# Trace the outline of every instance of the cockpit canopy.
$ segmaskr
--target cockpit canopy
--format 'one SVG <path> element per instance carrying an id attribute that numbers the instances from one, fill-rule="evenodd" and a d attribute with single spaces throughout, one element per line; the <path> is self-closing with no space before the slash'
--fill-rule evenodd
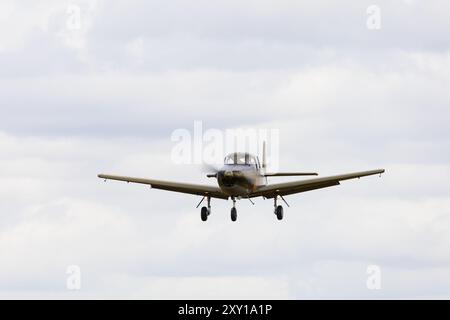
<path id="1" fill-rule="evenodd" d="M 243 153 L 237 152 L 239 153 L 233 153 L 226 156 L 224 160 L 224 164 L 227 165 L 250 165 L 254 166 L 259 167 L 259 163 L 258 158 L 248 153 Z"/>

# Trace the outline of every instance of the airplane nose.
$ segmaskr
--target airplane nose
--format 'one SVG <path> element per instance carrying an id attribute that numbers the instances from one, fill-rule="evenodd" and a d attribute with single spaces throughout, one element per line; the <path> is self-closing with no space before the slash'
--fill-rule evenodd
<path id="1" fill-rule="evenodd" d="M 220 180 L 225 186 L 230 187 L 234 185 L 234 175 L 232 171 L 227 171 L 229 170 L 225 171 L 223 171 L 220 175 L 219 173 Z"/>

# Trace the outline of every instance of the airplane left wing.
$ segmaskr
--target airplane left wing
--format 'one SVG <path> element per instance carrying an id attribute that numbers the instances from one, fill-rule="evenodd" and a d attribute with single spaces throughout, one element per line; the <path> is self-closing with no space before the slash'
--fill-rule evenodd
<path id="1" fill-rule="evenodd" d="M 228 199 L 228 195 L 222 192 L 218 187 L 203 185 L 192 184 L 175 182 L 156 180 L 150 179 L 137 178 L 122 176 L 99 174 L 98 177 L 107 180 L 113 180 L 150 185 L 152 188 L 170 191 L 190 194 L 204 196 L 209 196 L 213 198 Z"/>
<path id="2" fill-rule="evenodd" d="M 287 195 L 304 192 L 312 190 L 334 186 L 339 185 L 341 181 L 345 180 L 358 178 L 366 176 L 384 173 L 386 171 L 383 169 L 373 170 L 339 175 L 333 176 L 325 177 L 303 180 L 281 183 L 273 184 L 261 187 L 249 195 L 249 197 L 255 197 L 262 196 L 268 198 L 273 198 L 278 195 L 282 196 Z"/>

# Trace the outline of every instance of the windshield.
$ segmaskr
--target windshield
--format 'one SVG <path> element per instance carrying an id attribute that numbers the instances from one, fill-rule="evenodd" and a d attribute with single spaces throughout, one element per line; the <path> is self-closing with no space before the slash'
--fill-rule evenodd
<path id="1" fill-rule="evenodd" d="M 247 153 L 234 153 L 229 155 L 224 159 L 224 163 L 228 165 L 256 165 L 256 161 L 254 157 Z"/>

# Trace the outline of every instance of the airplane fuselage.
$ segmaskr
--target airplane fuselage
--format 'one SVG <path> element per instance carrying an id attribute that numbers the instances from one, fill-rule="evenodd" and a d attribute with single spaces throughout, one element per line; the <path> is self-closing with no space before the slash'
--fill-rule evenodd
<path id="1" fill-rule="evenodd" d="M 255 191 L 259 188 L 267 184 L 267 180 L 255 166 L 243 165 L 225 165 L 218 171 L 217 176 L 218 185 L 223 192 L 230 196 L 241 197 L 245 197 Z"/>

